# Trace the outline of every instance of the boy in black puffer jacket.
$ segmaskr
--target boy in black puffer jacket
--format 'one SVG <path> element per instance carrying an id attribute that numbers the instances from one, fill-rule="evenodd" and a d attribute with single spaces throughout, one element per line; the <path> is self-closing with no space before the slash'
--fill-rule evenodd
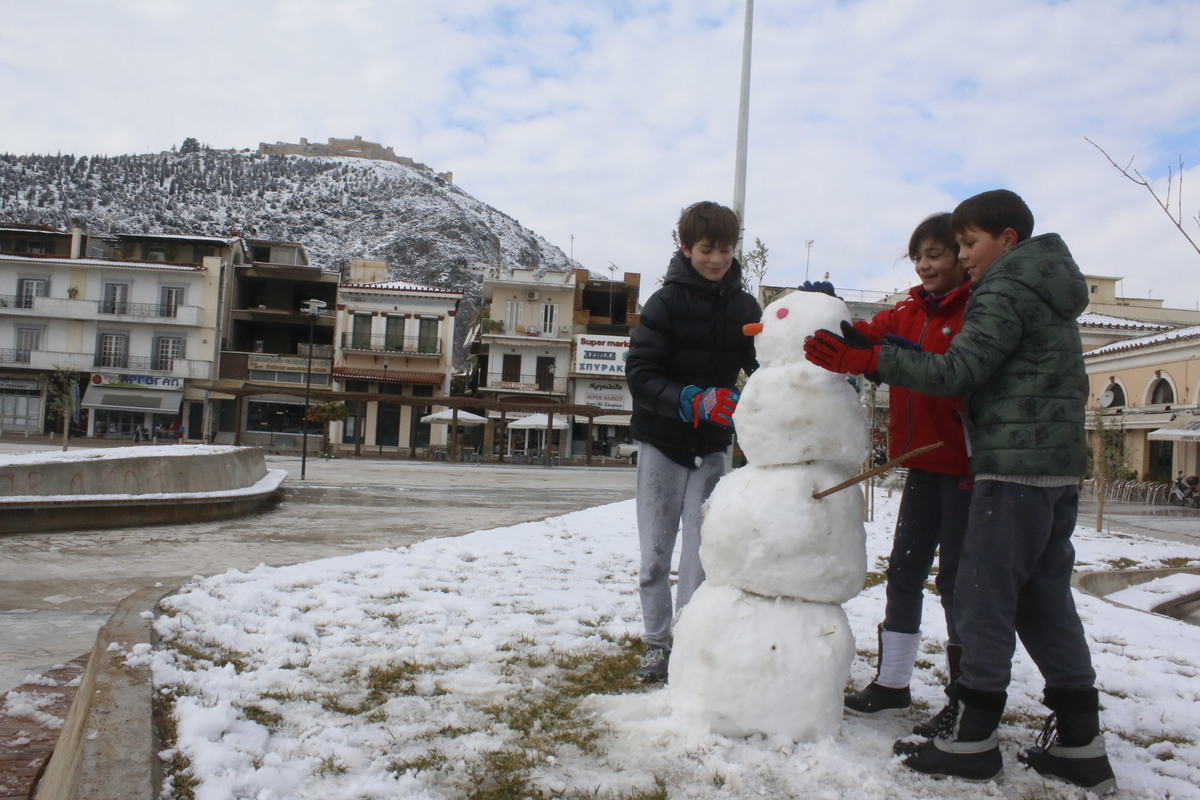
<path id="1" fill-rule="evenodd" d="M 630 434 L 638 441 L 637 512 L 641 557 L 639 583 L 645 630 L 643 640 L 645 651 L 636 676 L 644 683 L 666 681 L 674 614 L 684 607 L 705 576 L 699 558 L 701 507 L 730 464 L 731 420 L 738 398 L 736 384 L 740 372 L 752 373 L 757 366 L 753 338 L 742 333 L 743 325 L 761 320 L 759 304 L 742 287 L 741 268 L 732 255 L 740 234 L 740 223 L 733 210 L 708 201 L 686 207 L 677 223 L 681 246 L 672 259 L 662 287 L 647 300 L 632 335 L 625 373 L 634 403 Z M 676 535 L 683 530 L 676 601 L 673 605 L 669 580 Z"/>

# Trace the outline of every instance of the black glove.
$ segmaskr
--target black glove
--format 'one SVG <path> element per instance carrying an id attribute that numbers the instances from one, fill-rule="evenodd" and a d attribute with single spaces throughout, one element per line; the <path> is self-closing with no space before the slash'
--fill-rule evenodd
<path id="1" fill-rule="evenodd" d="M 798 287 L 799 291 L 824 293 L 837 298 L 833 284 L 828 281 L 821 281 L 811 282 L 807 280 Z"/>
<path id="2" fill-rule="evenodd" d="M 922 349 L 918 343 L 904 337 L 893 334 L 886 334 L 882 337 L 882 341 L 887 344 L 903 349 L 920 352 Z"/>
<path id="3" fill-rule="evenodd" d="M 840 325 L 842 335 L 848 345 L 857 348 L 870 348 L 873 346 L 869 339 L 848 321 L 844 319 Z"/>

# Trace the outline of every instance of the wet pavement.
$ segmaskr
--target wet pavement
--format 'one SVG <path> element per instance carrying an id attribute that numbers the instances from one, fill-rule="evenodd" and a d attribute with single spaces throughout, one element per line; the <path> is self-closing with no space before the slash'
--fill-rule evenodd
<path id="1" fill-rule="evenodd" d="M 196 575 L 212 575 L 231 568 L 249 569 L 261 564 L 278 566 L 357 552 L 401 546 L 430 538 L 458 535 L 566 513 L 633 498 L 636 472 L 627 466 L 595 467 L 494 465 L 360 458 L 308 459 L 302 482 L 300 457 L 266 455 L 267 468 L 288 470 L 281 503 L 269 512 L 230 520 L 75 532 L 0 535 L 0 692 L 90 651 L 96 635 L 120 600 L 140 588 L 157 584 L 174 585 Z M 59 449 L 50 445 L 26 445 L 0 441 L 0 453 Z M 630 547 L 636 547 L 636 533 L 631 531 Z"/>

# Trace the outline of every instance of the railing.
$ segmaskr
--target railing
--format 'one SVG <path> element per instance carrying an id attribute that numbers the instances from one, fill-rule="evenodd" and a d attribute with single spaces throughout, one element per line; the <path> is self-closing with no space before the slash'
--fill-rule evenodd
<path id="1" fill-rule="evenodd" d="M 27 349 L 20 349 L 2 348 L 0 351 L 0 363 L 28 364 L 31 360 L 31 350 Z"/>
<path id="2" fill-rule="evenodd" d="M 567 378 L 546 374 L 536 375 L 528 374 L 509 376 L 492 374 L 487 376 L 487 381 L 481 388 L 518 391 L 554 393 L 562 394 L 566 392 Z"/>
<path id="3" fill-rule="evenodd" d="M 142 370 L 150 372 L 173 372 L 175 365 L 175 358 L 122 356 L 97 354 L 93 361 L 93 366 L 98 368 L 132 370 Z"/>
<path id="4" fill-rule="evenodd" d="M 177 318 L 179 308 L 177 304 L 119 302 L 115 301 L 94 301 L 99 314 L 159 318 Z M 39 300 L 49 302 L 61 299 L 43 296 L 7 295 L 0 295 L 0 308 L 33 309 Z"/>
<path id="5" fill-rule="evenodd" d="M 112 301 L 103 301 L 99 303 L 98 313 L 103 314 L 146 317 L 173 318 L 177 315 L 178 306 L 173 304 L 120 302 Z"/>
<path id="6" fill-rule="evenodd" d="M 342 350 L 369 352 L 397 352 L 409 355 L 420 355 L 439 356 L 442 351 L 442 343 L 440 339 L 424 338 L 417 336 L 390 336 L 385 334 L 379 335 L 358 335 L 342 333 Z"/>

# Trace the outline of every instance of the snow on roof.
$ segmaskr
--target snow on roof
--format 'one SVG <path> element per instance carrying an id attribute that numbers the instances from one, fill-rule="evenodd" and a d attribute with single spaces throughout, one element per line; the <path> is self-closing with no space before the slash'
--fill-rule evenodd
<path id="1" fill-rule="evenodd" d="M 1172 325 L 1118 317 L 1092 312 L 1088 312 L 1078 317 L 1078 322 L 1081 327 L 1133 330 L 1162 331 L 1172 330 Z"/>
<path id="2" fill-rule="evenodd" d="M 34 255 L 38 263 L 49 263 L 76 266 L 108 266 L 133 267 L 155 269 L 170 271 L 186 271 L 191 272 L 202 271 L 204 267 L 197 264 L 185 264 L 156 261 L 80 258 L 74 259 L 66 257 L 48 258 L 44 256 Z M 31 262 L 30 254 L 13 255 L 9 254 L 0 254 L 0 260 Z"/>
<path id="3" fill-rule="evenodd" d="M 1192 326 L 1145 337 L 1117 342 L 1094 349 L 1083 354 L 1085 359 L 1100 355 L 1140 349 L 1166 343 L 1190 340 L 1200 340 L 1200 326 Z"/>
<path id="4" fill-rule="evenodd" d="M 230 246 L 239 241 L 239 237 L 220 237 L 201 235 L 177 234 L 124 233 L 118 233 L 104 238 L 150 240 L 178 240 L 217 243 Z"/>
<path id="5" fill-rule="evenodd" d="M 450 294 L 462 294 L 456 290 L 419 284 L 400 280 L 357 284 L 342 284 L 341 289 L 379 289 L 403 291 L 432 292 Z"/>

